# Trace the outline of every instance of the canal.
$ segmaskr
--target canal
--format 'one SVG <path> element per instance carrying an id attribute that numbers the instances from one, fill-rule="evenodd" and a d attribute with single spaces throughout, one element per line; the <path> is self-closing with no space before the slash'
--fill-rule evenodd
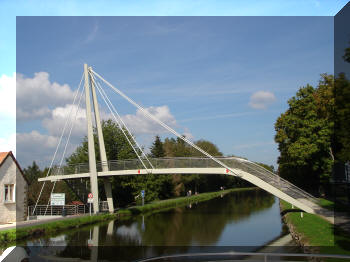
<path id="1" fill-rule="evenodd" d="M 30 257 L 30 261 L 74 261 L 68 259 L 79 259 L 93 261 L 131 261 L 147 257 L 161 256 L 167 254 L 202 252 L 222 252 L 233 251 L 256 252 L 261 251 L 272 242 L 286 234 L 281 218 L 278 199 L 262 190 L 235 192 L 207 201 L 170 209 L 146 215 L 140 215 L 127 220 L 117 220 L 70 231 L 54 237 L 49 237 L 27 241 L 25 247 Z M 278 252 L 301 252 L 291 241 L 287 246 L 279 248 Z"/>

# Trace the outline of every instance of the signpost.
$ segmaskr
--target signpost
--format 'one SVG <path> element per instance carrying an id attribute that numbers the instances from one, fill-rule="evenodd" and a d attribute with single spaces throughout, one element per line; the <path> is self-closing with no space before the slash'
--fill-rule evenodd
<path id="1" fill-rule="evenodd" d="M 90 193 L 88 195 L 89 211 L 90 217 L 91 215 L 91 203 L 93 203 L 93 195 L 94 194 Z"/>
<path id="2" fill-rule="evenodd" d="M 65 205 L 65 193 L 51 193 L 51 205 L 58 206 L 58 205 L 63 206 Z"/>
<path id="3" fill-rule="evenodd" d="M 145 190 L 141 190 L 142 203 L 142 207 L 144 204 Z"/>

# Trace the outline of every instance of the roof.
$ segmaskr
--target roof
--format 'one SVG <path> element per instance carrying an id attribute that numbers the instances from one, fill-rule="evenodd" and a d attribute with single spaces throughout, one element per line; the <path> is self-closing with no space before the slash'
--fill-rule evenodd
<path id="1" fill-rule="evenodd" d="M 28 184 L 29 184 L 27 178 L 25 177 L 23 172 L 19 164 L 13 154 L 12 151 L 8 151 L 10 152 L 0 152 L 0 168 L 2 165 L 8 157 L 11 157 L 15 163 L 17 167 L 20 171 L 20 172 L 27 183 Z"/>
<path id="2" fill-rule="evenodd" d="M 11 151 L 9 152 L 0 152 L 0 166 L 2 163 Z"/>

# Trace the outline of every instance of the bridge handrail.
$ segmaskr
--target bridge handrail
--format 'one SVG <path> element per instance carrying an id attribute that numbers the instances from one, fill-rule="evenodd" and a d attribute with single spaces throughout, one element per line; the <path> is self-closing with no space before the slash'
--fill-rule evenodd
<path id="1" fill-rule="evenodd" d="M 289 193 L 295 194 L 299 197 L 301 196 L 313 202 L 317 202 L 315 197 L 274 173 L 255 163 L 245 159 L 237 157 L 221 157 L 223 156 L 217 158 L 228 166 L 246 171 L 258 177 L 268 183 L 273 185 L 283 192 L 287 189 Z M 155 168 L 190 168 L 194 167 L 199 168 L 218 167 L 222 167 L 210 158 L 204 157 L 166 157 L 162 158 L 149 158 Z M 102 171 L 102 166 L 107 164 L 110 171 L 119 170 L 144 169 L 139 159 L 126 159 L 124 160 L 111 160 L 104 162 L 98 161 L 97 164 L 98 173 Z M 89 167 L 88 163 L 78 163 L 80 164 L 67 165 L 60 168 L 56 167 L 52 168 L 51 174 L 56 175 L 76 174 L 89 172 Z"/>
<path id="2" fill-rule="evenodd" d="M 307 192 L 298 187 L 291 183 L 287 180 L 277 175 L 266 169 L 255 163 L 248 160 L 244 160 L 248 163 L 260 170 L 254 170 L 265 176 L 266 175 L 267 175 L 275 181 L 273 182 L 276 182 L 280 184 L 281 182 L 288 186 L 288 189 L 293 191 L 296 193 L 301 194 L 306 198 L 314 202 L 317 202 L 317 199 L 313 196 Z M 264 173 L 261 172 L 263 171 Z M 277 182 L 276 180 L 277 178 Z"/>

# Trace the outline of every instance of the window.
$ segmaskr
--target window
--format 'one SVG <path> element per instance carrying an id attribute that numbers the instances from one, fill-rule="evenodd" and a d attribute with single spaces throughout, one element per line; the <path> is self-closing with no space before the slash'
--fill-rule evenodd
<path id="1" fill-rule="evenodd" d="M 15 200 L 14 184 L 7 184 L 5 185 L 4 186 L 4 201 L 7 202 L 14 202 Z"/>

